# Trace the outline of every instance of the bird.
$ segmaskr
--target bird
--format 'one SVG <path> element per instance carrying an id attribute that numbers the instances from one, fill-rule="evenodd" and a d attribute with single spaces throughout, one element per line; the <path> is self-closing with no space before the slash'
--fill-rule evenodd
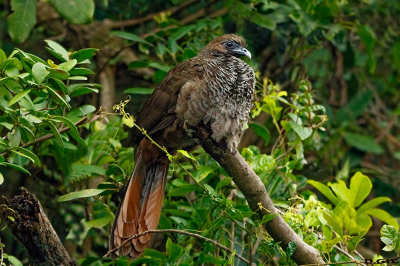
<path id="1" fill-rule="evenodd" d="M 240 135 L 244 126 L 248 121 L 254 98 L 255 75 L 253 69 L 246 63 L 239 58 L 243 56 L 251 58 L 251 54 L 246 48 L 246 41 L 241 37 L 234 34 L 225 34 L 210 41 L 196 56 L 181 63 L 171 69 L 146 102 L 136 121 L 137 125 L 146 131 L 153 141 L 167 149 L 170 154 L 176 154 L 178 150 L 193 151 L 198 145 L 188 129 L 192 126 L 207 125 L 212 131 L 211 138 L 218 143 L 226 143 L 225 148 L 234 153 L 238 145 Z M 115 216 L 109 239 L 109 247 L 113 252 L 114 257 L 127 256 L 133 259 L 140 257 L 151 240 L 151 234 L 146 234 L 128 241 L 122 247 L 121 244 L 133 235 L 156 229 L 160 218 L 168 172 L 170 162 L 165 152 L 145 137 L 139 129 L 133 129 L 130 136 L 131 145 L 138 145 L 135 155 L 135 166 Z"/>

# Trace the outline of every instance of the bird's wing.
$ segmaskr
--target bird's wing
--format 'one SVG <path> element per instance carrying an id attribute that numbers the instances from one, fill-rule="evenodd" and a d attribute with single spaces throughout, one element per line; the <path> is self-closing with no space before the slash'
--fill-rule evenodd
<path id="1" fill-rule="evenodd" d="M 206 61 L 198 57 L 193 58 L 181 63 L 169 71 L 161 84 L 155 89 L 153 93 L 147 101 L 141 112 L 137 118 L 136 122 L 138 126 L 145 129 L 149 135 L 153 134 L 158 131 L 163 129 L 173 124 L 176 119 L 175 109 L 176 107 L 178 97 L 182 87 L 188 82 L 195 80 L 201 80 L 204 74 L 204 72 Z M 131 134 L 131 143 L 134 144 L 139 143 L 143 136 L 139 130 L 134 129 Z"/>

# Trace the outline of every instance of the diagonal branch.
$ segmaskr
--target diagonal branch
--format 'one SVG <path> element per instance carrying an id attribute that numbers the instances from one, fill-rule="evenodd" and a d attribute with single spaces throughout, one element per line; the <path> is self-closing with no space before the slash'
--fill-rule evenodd
<path id="1" fill-rule="evenodd" d="M 208 154 L 209 154 L 220 164 L 233 179 L 233 180 L 245 197 L 250 207 L 253 211 L 257 212 L 262 216 L 268 214 L 277 214 L 273 202 L 269 196 L 264 185 L 256 174 L 241 155 L 237 151 L 234 155 L 227 149 L 225 143 L 215 143 L 211 137 L 209 126 L 202 124 L 192 128 L 195 130 L 193 135 Z M 318 251 L 304 242 L 283 219 L 280 215 L 276 215 L 272 220 L 264 224 L 266 230 L 275 241 L 280 242 L 280 246 L 285 250 L 290 242 L 295 242 L 297 246 L 296 250 L 291 258 L 298 264 L 323 264 L 324 262 Z"/>

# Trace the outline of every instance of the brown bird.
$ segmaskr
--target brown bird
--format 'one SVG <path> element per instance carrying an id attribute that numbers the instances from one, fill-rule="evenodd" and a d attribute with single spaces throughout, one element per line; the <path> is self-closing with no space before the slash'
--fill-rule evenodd
<path id="1" fill-rule="evenodd" d="M 205 125 L 209 124 L 212 131 L 212 137 L 216 142 L 225 141 L 229 150 L 235 153 L 243 126 L 249 119 L 249 113 L 252 106 L 255 81 L 255 75 L 250 66 L 238 58 L 244 56 L 251 58 L 251 54 L 245 47 L 245 42 L 241 37 L 231 34 L 227 34 L 214 39 L 195 57 L 181 63 L 169 71 L 163 81 L 155 90 L 146 103 L 136 122 L 140 127 L 145 129 L 150 137 L 174 155 L 178 149 L 191 150 L 197 147 L 197 142 L 185 132 L 188 125 L 195 126 L 201 122 Z M 133 144 L 140 143 L 135 154 L 135 167 L 121 203 L 116 214 L 109 241 L 110 249 L 117 247 L 128 238 L 136 234 L 156 229 L 160 217 L 169 165 L 170 163 L 165 153 L 148 140 L 143 138 L 143 134 L 138 130 L 134 130 L 131 135 Z M 148 245 L 151 238 L 150 233 L 129 241 L 114 253 L 118 256 L 126 255 L 134 258 L 139 257 Z"/>

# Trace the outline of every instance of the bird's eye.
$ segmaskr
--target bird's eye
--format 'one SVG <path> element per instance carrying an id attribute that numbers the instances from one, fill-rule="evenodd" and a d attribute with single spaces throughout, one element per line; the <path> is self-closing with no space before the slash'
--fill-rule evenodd
<path id="1" fill-rule="evenodd" d="M 233 45 L 233 43 L 231 42 L 229 42 L 225 45 L 228 47 L 232 47 Z"/>

